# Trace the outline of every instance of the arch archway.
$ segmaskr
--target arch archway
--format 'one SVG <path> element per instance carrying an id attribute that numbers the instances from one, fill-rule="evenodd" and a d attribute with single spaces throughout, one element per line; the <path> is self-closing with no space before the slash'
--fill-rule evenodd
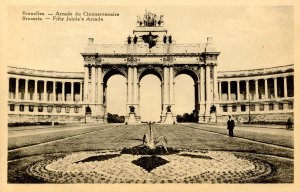
<path id="1" fill-rule="evenodd" d="M 125 116 L 126 114 L 126 105 L 127 85 L 126 87 L 127 82 L 127 78 L 126 73 L 120 70 L 116 69 L 110 69 L 110 70 L 103 73 L 103 77 L 102 81 L 103 89 L 102 88 L 103 94 L 103 110 L 104 118 L 107 119 L 108 115 L 108 113 L 112 114 L 116 114 L 120 116 Z M 102 82 L 99 79 L 98 83 Z"/>
<path id="2" fill-rule="evenodd" d="M 199 106 L 199 89 L 198 85 L 199 79 L 198 75 L 194 72 L 190 70 L 186 69 L 183 69 L 175 74 L 175 84 L 174 88 L 175 98 L 175 107 L 177 115 L 177 121 L 180 122 L 186 122 L 184 121 L 193 122 L 198 122 Z"/>
<path id="3" fill-rule="evenodd" d="M 161 117 L 162 105 L 162 98 L 161 81 L 158 75 L 152 74 L 154 73 L 147 73 L 142 76 L 139 80 L 139 86 L 140 84 L 139 92 L 140 108 L 141 120 L 144 121 L 153 121 L 157 122 L 160 121 Z M 150 89 L 151 93 L 149 94 Z"/>

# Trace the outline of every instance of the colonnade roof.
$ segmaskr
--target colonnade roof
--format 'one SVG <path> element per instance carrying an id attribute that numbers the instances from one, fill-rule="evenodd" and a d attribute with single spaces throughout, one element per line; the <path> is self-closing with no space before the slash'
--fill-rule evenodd
<path id="1" fill-rule="evenodd" d="M 244 77 L 253 76 L 257 76 L 275 74 L 279 74 L 289 72 L 293 72 L 294 70 L 294 64 L 288 64 L 290 65 L 279 66 L 267 68 L 253 69 L 246 70 L 226 71 L 218 71 L 218 78 Z M 84 72 L 62 72 L 58 71 L 42 70 L 31 69 L 25 68 L 21 68 L 8 66 L 8 70 L 7 73 L 10 74 L 22 75 L 26 76 L 43 77 L 57 78 L 74 79 L 83 79 L 84 77 Z"/>
<path id="2" fill-rule="evenodd" d="M 275 74 L 279 74 L 289 72 L 293 72 L 294 70 L 294 64 L 290 64 L 288 65 L 278 66 L 266 68 L 262 68 L 243 70 L 225 71 L 218 71 L 218 78 L 226 78 L 243 77 L 258 76 Z"/>
<path id="3" fill-rule="evenodd" d="M 21 68 L 8 66 L 8 70 L 7 73 L 10 74 L 22 75 L 26 76 L 39 77 L 57 78 L 70 79 L 83 79 L 84 77 L 84 72 L 62 72 L 58 71 L 42 70 L 31 69 L 25 68 Z"/>

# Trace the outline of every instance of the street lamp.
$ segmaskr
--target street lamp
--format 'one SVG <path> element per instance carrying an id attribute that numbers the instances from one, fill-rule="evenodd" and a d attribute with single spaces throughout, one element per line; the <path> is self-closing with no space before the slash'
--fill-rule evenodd
<path id="1" fill-rule="evenodd" d="M 251 121 L 251 94 L 249 94 L 249 100 L 248 101 L 249 105 L 249 109 L 248 120 L 249 125 Z"/>
<path id="2" fill-rule="evenodd" d="M 87 108 L 84 104 L 84 112 L 85 116 L 84 121 L 86 125 L 86 120 L 87 112 Z"/>

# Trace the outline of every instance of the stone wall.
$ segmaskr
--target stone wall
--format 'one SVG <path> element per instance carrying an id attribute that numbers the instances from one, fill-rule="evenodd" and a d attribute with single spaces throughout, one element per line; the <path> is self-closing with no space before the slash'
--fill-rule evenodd
<path id="1" fill-rule="evenodd" d="M 50 122 L 69 123 L 77 123 L 84 122 L 84 116 L 76 116 L 58 115 L 33 115 L 15 114 L 9 114 L 8 117 L 8 123 L 13 123 L 32 122 Z"/>
<path id="2" fill-rule="evenodd" d="M 289 112 L 287 113 L 271 113 L 255 114 L 251 114 L 250 116 L 251 118 L 251 122 L 286 122 L 290 117 L 293 121 L 294 119 L 294 114 L 293 112 Z M 249 115 L 247 114 L 234 114 L 236 115 L 231 115 L 234 120 L 238 123 L 239 122 L 248 122 L 249 120 Z M 219 117 L 218 118 L 218 122 L 226 122 L 228 119 L 228 115 L 223 115 Z"/>

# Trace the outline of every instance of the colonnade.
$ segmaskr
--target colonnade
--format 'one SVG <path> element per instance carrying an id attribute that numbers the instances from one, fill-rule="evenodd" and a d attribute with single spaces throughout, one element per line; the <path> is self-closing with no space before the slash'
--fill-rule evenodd
<path id="1" fill-rule="evenodd" d="M 227 102 L 249 100 L 271 99 L 282 98 L 293 97 L 293 75 L 283 75 L 276 77 L 269 77 L 250 79 L 241 80 L 237 79 L 233 80 L 227 79 L 229 80 L 219 80 L 218 84 L 219 90 L 219 98 L 220 102 Z M 244 89 L 241 89 L 241 84 L 243 84 Z M 224 94 L 226 94 L 226 98 L 224 98 Z M 236 97 L 232 97 L 233 94 Z M 278 82 L 281 81 L 281 83 Z M 243 96 L 243 98 L 240 97 Z M 227 91 L 226 89 L 227 86 Z M 226 91 L 221 91 L 224 90 Z"/>
<path id="2" fill-rule="evenodd" d="M 82 97 L 83 93 L 83 82 L 74 80 L 75 81 L 63 80 L 42 80 L 27 78 L 21 77 L 23 78 L 15 77 L 9 77 L 9 99 L 18 100 L 40 101 L 47 102 L 51 101 L 52 102 L 81 102 L 83 101 Z M 22 82 L 23 86 L 20 86 Z"/>

